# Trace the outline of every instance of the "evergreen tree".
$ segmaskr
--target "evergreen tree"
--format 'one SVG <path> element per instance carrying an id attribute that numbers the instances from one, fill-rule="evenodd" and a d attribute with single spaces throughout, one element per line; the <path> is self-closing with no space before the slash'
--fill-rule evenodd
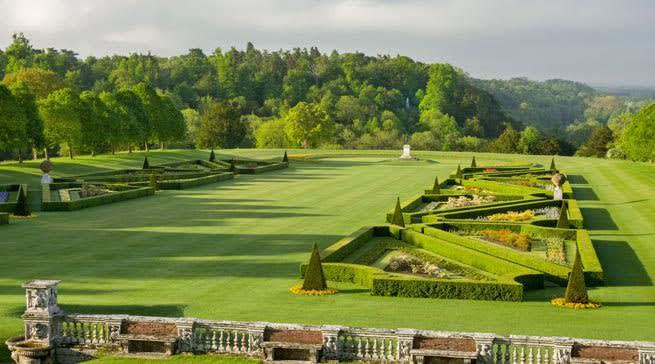
<path id="1" fill-rule="evenodd" d="M 211 162 L 215 162 L 216 158 L 215 154 L 214 149 L 212 149 L 209 157 L 209 161 Z"/>
<path id="2" fill-rule="evenodd" d="M 477 166 L 476 160 L 474 155 L 472 158 L 471 165 L 472 168 L 476 168 Z"/>
<path id="3" fill-rule="evenodd" d="M 14 215 L 19 216 L 28 216 L 31 214 L 27 200 L 27 197 L 26 192 L 22 184 L 19 188 L 18 192 L 17 203 L 16 207 L 14 211 Z"/>
<path id="4" fill-rule="evenodd" d="M 391 224 L 397 225 L 403 227 L 405 227 L 405 225 L 399 198 L 397 198 L 397 201 L 394 213 L 391 220 Z"/>
<path id="5" fill-rule="evenodd" d="M 142 169 L 149 169 L 150 167 L 147 155 L 144 159 L 144 160 L 143 164 Z"/>
<path id="6" fill-rule="evenodd" d="M 287 152 L 285 149 L 284 155 L 282 161 L 283 162 L 288 163 L 289 161 L 287 153 Z"/>
<path id="7" fill-rule="evenodd" d="M 456 179 L 457 178 L 461 178 L 459 179 L 463 178 L 463 174 L 461 169 L 461 165 L 459 163 L 455 174 Z"/>
<path id="8" fill-rule="evenodd" d="M 556 167 L 554 157 L 551 160 L 550 169 L 549 167 L 550 171 L 556 171 Z"/>
<path id="9" fill-rule="evenodd" d="M 556 228 L 568 229 L 570 225 L 568 218 L 567 209 L 568 211 L 567 203 L 564 201 L 560 210 L 560 215 L 557 223 Z"/>
<path id="10" fill-rule="evenodd" d="M 304 290 L 326 290 L 327 286 L 323 270 L 320 256 L 317 245 L 318 244 L 314 243 L 311 257 L 305 273 L 305 276 L 302 288 Z"/>
<path id="11" fill-rule="evenodd" d="M 440 188 L 438 178 L 439 177 L 435 177 L 434 184 L 432 189 L 432 193 L 435 194 L 440 194 Z"/>
<path id="12" fill-rule="evenodd" d="M 576 250 L 576 254 L 572 270 L 570 274 L 565 295 L 565 301 L 568 303 L 588 303 L 589 301 L 585 282 L 583 268 L 579 251 Z"/>

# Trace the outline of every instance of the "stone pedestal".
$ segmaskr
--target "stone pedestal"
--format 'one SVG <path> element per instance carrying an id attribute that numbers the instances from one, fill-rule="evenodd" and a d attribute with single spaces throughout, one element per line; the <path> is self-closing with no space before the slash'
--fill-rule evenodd
<path id="1" fill-rule="evenodd" d="M 554 200 L 562 200 L 563 198 L 563 192 L 561 187 L 556 185 L 553 191 Z"/>
<path id="2" fill-rule="evenodd" d="M 25 340 L 30 340 L 50 344 L 53 338 L 57 337 L 55 319 L 61 312 L 58 305 L 57 294 L 57 287 L 60 281 L 52 280 L 33 280 L 22 284 L 26 291 L 26 310 L 22 317 L 25 324 Z"/>
<path id="3" fill-rule="evenodd" d="M 409 144 L 405 144 L 404 146 L 403 144 L 403 150 L 402 155 L 397 159 L 402 160 L 416 160 L 417 158 L 412 157 L 410 151 L 410 146 Z"/>

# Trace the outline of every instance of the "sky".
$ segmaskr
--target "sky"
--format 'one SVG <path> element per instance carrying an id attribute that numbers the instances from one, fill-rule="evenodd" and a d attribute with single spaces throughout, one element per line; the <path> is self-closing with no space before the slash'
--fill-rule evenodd
<path id="1" fill-rule="evenodd" d="M 448 62 L 479 78 L 500 78 L 523 77 L 540 80 L 555 78 L 571 79 L 599 86 L 655 86 L 655 0 L 385 0 L 327 0 L 214 1 L 206 0 L 0 0 L 0 48 L 10 44 L 12 32 L 23 32 L 36 48 L 50 47 L 72 49 L 84 57 L 145 52 L 166 56 L 184 54 L 190 48 L 200 48 L 209 53 L 216 48 L 244 48 L 249 40 L 258 48 L 273 50 L 315 46 L 328 53 L 335 49 L 341 52 L 360 51 L 369 55 L 402 54 L 427 63 Z"/>

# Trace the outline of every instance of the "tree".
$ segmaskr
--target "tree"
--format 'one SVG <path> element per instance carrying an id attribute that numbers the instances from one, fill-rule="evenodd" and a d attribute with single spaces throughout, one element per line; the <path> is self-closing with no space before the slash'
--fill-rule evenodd
<path id="1" fill-rule="evenodd" d="M 149 160 L 148 162 L 148 158 L 147 155 L 144 159 L 142 167 L 142 169 L 150 169 Z"/>
<path id="2" fill-rule="evenodd" d="M 122 128 L 123 142 L 128 145 L 128 149 L 131 153 L 133 145 L 145 145 L 149 137 L 150 123 L 149 115 L 146 111 L 141 100 L 137 94 L 130 90 L 125 89 L 115 93 L 115 98 L 123 110 L 128 115 L 125 123 L 122 123 Z"/>
<path id="3" fill-rule="evenodd" d="M 601 125 L 598 121 L 593 119 L 590 119 L 584 122 L 575 122 L 567 126 L 565 130 L 566 136 L 567 141 L 577 148 L 581 146 L 585 141 L 589 139 L 594 130 L 601 126 Z"/>
<path id="4" fill-rule="evenodd" d="M 303 284 L 302 289 L 306 291 L 313 290 L 322 291 L 327 289 L 327 285 L 326 280 L 324 274 L 318 247 L 316 243 L 314 243 L 311 256 L 306 270 Z"/>
<path id="5" fill-rule="evenodd" d="M 282 160 L 282 162 L 287 163 L 289 163 L 289 160 L 288 155 L 286 150 L 285 150 Z"/>
<path id="6" fill-rule="evenodd" d="M 216 158 L 215 151 L 212 149 L 210 153 L 209 160 L 211 162 L 215 162 Z"/>
<path id="7" fill-rule="evenodd" d="M 541 138 L 540 133 L 535 127 L 527 126 L 520 134 L 520 138 L 517 145 L 517 149 L 520 153 L 525 154 L 536 154 L 538 147 L 539 142 Z"/>
<path id="8" fill-rule="evenodd" d="M 461 167 L 460 163 L 459 165 L 458 163 L 457 169 L 455 175 L 455 177 L 460 179 L 463 178 L 463 173 Z"/>
<path id="9" fill-rule="evenodd" d="M 201 146 L 213 148 L 217 147 L 226 148 L 233 148 L 240 145 L 246 133 L 246 127 L 240 117 L 240 112 L 239 108 L 227 103 L 217 101 L 212 103 L 201 116 L 201 124 L 198 133 L 198 142 Z"/>
<path id="10" fill-rule="evenodd" d="M 27 122 L 27 118 L 25 114 L 25 110 L 21 107 L 20 103 L 7 87 L 0 84 L 0 149 L 14 150 L 19 149 L 24 146 L 27 136 L 26 126 Z"/>
<path id="11" fill-rule="evenodd" d="M 580 303 L 585 304 L 589 302 L 585 281 L 583 267 L 579 251 L 576 248 L 576 254 L 572 270 L 569 276 L 568 282 L 565 294 L 565 302 L 570 303 Z"/>
<path id="12" fill-rule="evenodd" d="M 628 159 L 640 161 L 655 161 L 655 148 L 652 143 L 655 139 L 655 102 L 649 106 L 639 111 L 634 117 L 632 122 L 625 129 L 620 145 Z"/>
<path id="13" fill-rule="evenodd" d="M 105 103 L 96 95 L 89 91 L 85 91 L 80 96 L 80 111 L 81 133 L 80 142 L 82 147 L 90 151 L 92 156 L 101 151 L 107 144 L 111 127 L 109 124 L 111 122 L 109 112 Z"/>
<path id="14" fill-rule="evenodd" d="M 578 155 L 586 157 L 597 157 L 601 158 L 606 156 L 609 148 L 614 139 L 612 131 L 608 126 L 603 125 L 594 130 L 594 131 L 589 138 L 580 148 L 577 153 Z"/>
<path id="15" fill-rule="evenodd" d="M 550 166 L 549 169 L 551 171 L 557 171 L 556 164 L 555 166 L 555 161 L 554 156 L 551 160 Z"/>
<path id="16" fill-rule="evenodd" d="M 22 161 L 20 148 L 25 147 L 30 147 L 33 151 L 33 159 L 37 159 L 37 149 L 42 149 L 45 145 L 45 139 L 43 126 L 43 122 L 39 114 L 37 103 L 35 97 L 24 84 L 20 83 L 10 88 L 11 92 L 22 109 L 25 116 L 25 128 L 26 136 L 19 147 L 19 161 Z"/>
<path id="17" fill-rule="evenodd" d="M 476 160 L 474 155 L 472 158 L 471 164 L 471 168 L 476 168 L 477 166 Z"/>
<path id="18" fill-rule="evenodd" d="M 318 145 L 330 136 L 333 128 L 333 123 L 324 112 L 319 105 L 310 103 L 300 102 L 288 112 L 285 118 L 285 131 L 289 139 L 293 142 L 305 148 Z"/>
<path id="19" fill-rule="evenodd" d="M 14 33 L 12 36 L 12 43 L 6 48 L 5 52 L 7 60 L 6 69 L 6 73 L 11 73 L 24 68 L 31 66 L 34 58 L 34 51 L 28 39 L 21 33 Z"/>
<path id="20" fill-rule="evenodd" d="M 490 143 L 489 148 L 491 152 L 506 153 L 516 153 L 518 146 L 520 138 L 520 134 L 513 127 L 508 127 L 499 137 Z"/>
<path id="21" fill-rule="evenodd" d="M 39 102 L 39 111 L 44 123 L 44 129 L 47 145 L 52 146 L 59 144 L 63 144 L 67 145 L 69 157 L 73 160 L 74 148 L 80 145 L 82 130 L 82 123 L 80 119 L 80 98 L 69 88 L 59 90 L 55 91 Z"/>
<path id="22" fill-rule="evenodd" d="M 405 227 L 404 218 L 403 216 L 399 198 L 397 198 L 397 201 L 394 212 L 391 219 L 390 223 L 396 225 L 403 227 Z"/>
<path id="23" fill-rule="evenodd" d="M 36 96 L 37 100 L 41 100 L 47 97 L 50 93 L 67 87 L 66 83 L 56 74 L 51 71 L 38 68 L 25 68 L 14 71 L 16 72 L 6 74 L 2 82 L 9 86 L 16 86 L 19 84 L 23 84 L 28 88 L 30 92 Z"/>
<path id="24" fill-rule="evenodd" d="M 189 108 L 180 111 L 184 119 L 186 135 L 185 136 L 185 143 L 190 146 L 194 146 L 197 140 L 197 133 L 200 128 L 201 122 L 200 114 L 196 110 Z"/>
<path id="25" fill-rule="evenodd" d="M 284 119 L 271 119 L 273 120 L 266 121 L 260 124 L 253 132 L 257 149 L 258 148 L 282 148 L 289 145 L 285 131 L 285 126 L 286 124 Z"/>

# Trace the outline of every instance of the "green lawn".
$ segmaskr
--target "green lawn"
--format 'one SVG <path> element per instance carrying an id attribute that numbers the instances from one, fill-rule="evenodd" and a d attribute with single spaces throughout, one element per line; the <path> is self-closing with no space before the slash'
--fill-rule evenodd
<path id="1" fill-rule="evenodd" d="M 298 281 L 298 264 L 308 259 L 313 241 L 323 248 L 363 226 L 382 223 L 386 212 L 394 205 L 396 196 L 405 199 L 431 186 L 436 174 L 442 179 L 459 164 L 469 165 L 471 153 L 416 153 L 422 160 L 418 162 L 394 161 L 397 152 L 351 152 L 331 152 L 331 158 L 293 161 L 290 169 L 249 176 L 187 190 L 162 192 L 154 196 L 71 212 L 38 213 L 38 218 L 15 220 L 10 226 L 0 226 L 0 340 L 21 333 L 24 292 L 19 284 L 33 278 L 61 279 L 60 304 L 66 311 L 88 313 L 118 313 L 261 321 L 491 332 L 501 334 L 552 335 L 597 338 L 655 340 L 655 165 L 581 158 L 557 158 L 557 166 L 569 173 L 605 271 L 608 285 L 590 290 L 591 299 L 602 301 L 605 307 L 592 311 L 575 311 L 551 306 L 547 299 L 563 293 L 561 287 L 529 292 L 524 303 L 374 297 L 355 285 L 337 284 L 339 295 L 319 297 L 301 297 L 290 294 L 289 288 Z M 86 173 L 109 168 L 140 167 L 144 154 L 131 154 L 54 160 L 56 175 Z M 0 163 L 0 183 L 28 182 L 36 188 L 39 177 L 35 162 L 22 165 Z M 521 160 L 536 161 L 548 166 L 551 157 L 476 154 L 478 165 Z M 150 164 L 189 158 L 207 158 L 208 152 L 150 152 Z M 280 158 L 284 151 L 244 150 L 223 153 L 262 158 Z M 0 347 L 0 361 L 9 357 L 5 346 Z"/>

